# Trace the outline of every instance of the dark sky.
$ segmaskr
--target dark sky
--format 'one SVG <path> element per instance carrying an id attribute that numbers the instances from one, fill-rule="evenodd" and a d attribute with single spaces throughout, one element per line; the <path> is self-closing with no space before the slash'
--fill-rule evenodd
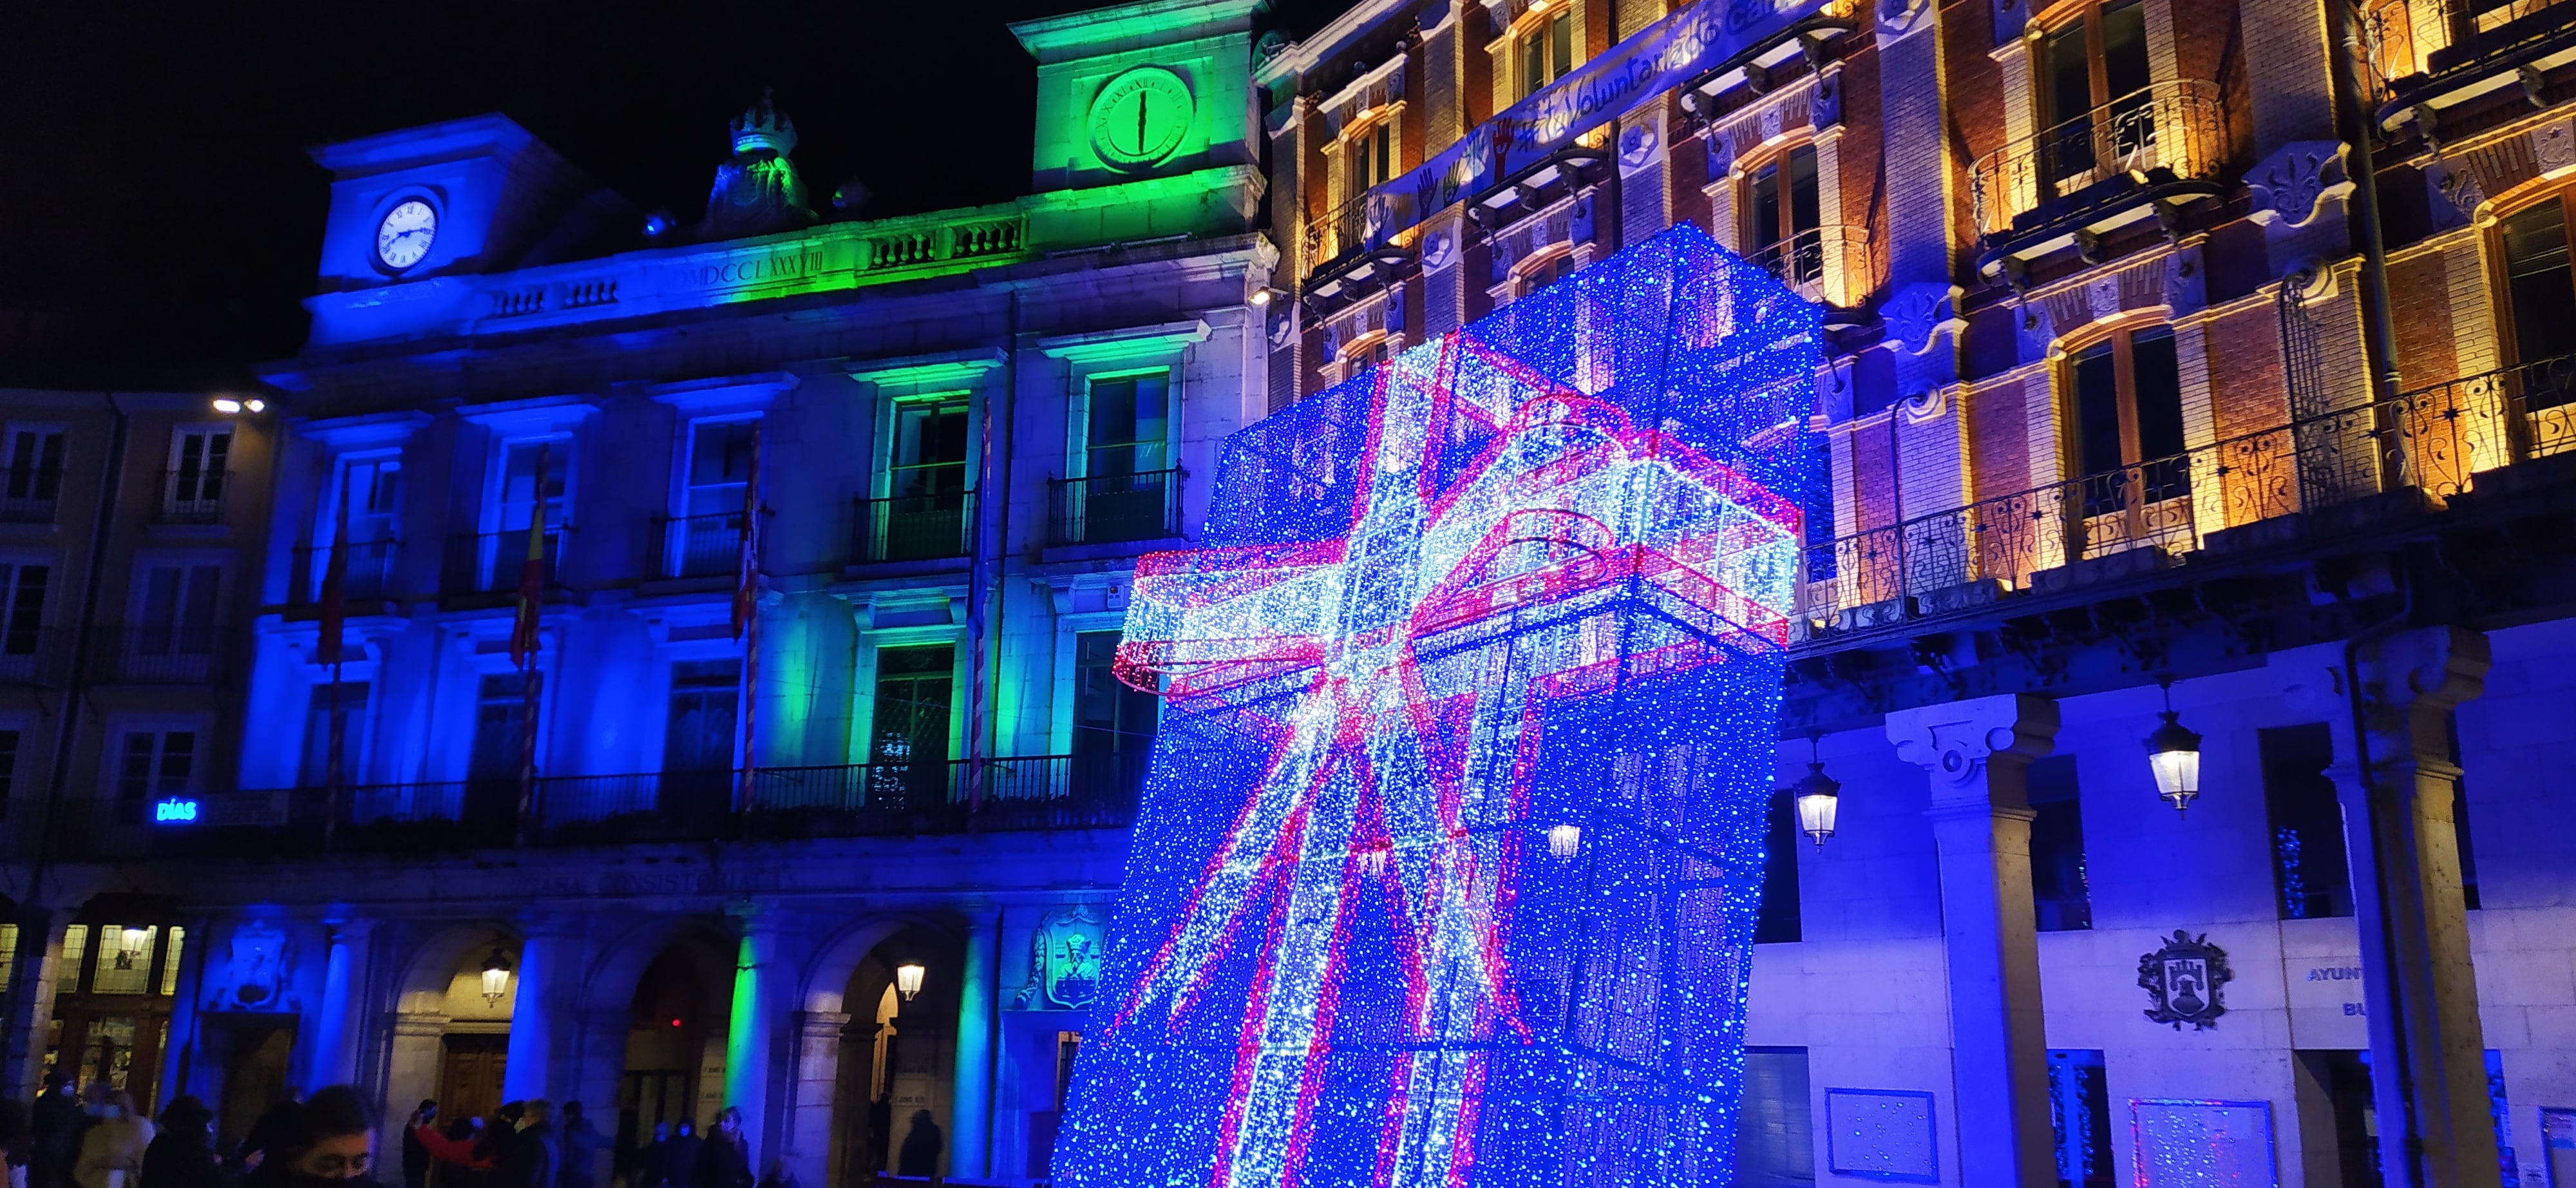
<path id="1" fill-rule="evenodd" d="M 702 209 L 713 168 L 727 154 L 724 121 L 769 86 L 800 129 L 796 158 L 817 205 L 853 176 L 871 188 L 871 216 L 1001 201 L 1026 190 L 1034 68 L 1005 22 L 1096 6 L 1099 0 L 796 0 L 682 4 L 615 0 L 30 0 L 0 15 L 0 381 L 150 374 L 166 366 L 233 365 L 294 354 L 301 342 L 328 190 L 306 146 L 492 110 L 504 111 L 644 210 L 665 205 L 688 221 Z M 1292 0 L 1277 17 L 1301 35 L 1341 5 L 1334 0 Z"/>

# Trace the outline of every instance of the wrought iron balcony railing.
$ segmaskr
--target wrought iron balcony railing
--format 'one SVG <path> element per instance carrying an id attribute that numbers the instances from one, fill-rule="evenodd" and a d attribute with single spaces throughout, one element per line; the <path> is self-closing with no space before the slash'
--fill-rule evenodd
<path id="1" fill-rule="evenodd" d="M 934 494 L 864 498 L 855 500 L 853 557 L 861 563 L 939 560 L 967 557 L 973 526 L 973 492 L 957 491 Z"/>
<path id="2" fill-rule="evenodd" d="M 229 470 L 183 467 L 162 470 L 159 475 L 160 497 L 155 509 L 156 519 L 163 523 L 204 524 L 220 521 L 224 496 L 231 485 Z"/>
<path id="3" fill-rule="evenodd" d="M 1180 535 L 1180 490 L 1187 473 L 1178 467 L 1165 470 L 1050 480 L 1051 545 L 1121 543 L 1163 539 Z"/>
<path id="4" fill-rule="evenodd" d="M 664 517 L 657 520 L 661 549 L 654 574 L 661 578 L 697 578 L 736 575 L 741 567 L 743 512 L 734 511 L 682 517 Z"/>
<path id="5" fill-rule="evenodd" d="M 2227 120 L 2218 85 L 2203 80 L 2180 80 L 2152 85 L 1991 151 L 1974 162 L 1970 181 L 1978 234 L 1989 239 L 2014 230 L 2019 219 L 2103 183 L 2125 178 L 2142 183 L 2213 178 L 2230 156 Z"/>
<path id="6" fill-rule="evenodd" d="M 1998 594 L 2031 589 L 2042 574 L 2082 561 L 2153 547 L 2177 559 L 2211 548 L 2215 535 L 2299 514 L 2312 516 L 2382 493 L 2413 487 L 2437 502 L 2462 495 L 2513 464 L 2576 451 L 2576 356 L 2480 374 L 2246 434 L 2173 456 L 1986 500 L 1817 543 L 1809 548 L 1799 614 L 1811 628 L 1831 628 L 1847 612 L 1888 605 L 1896 619 L 1927 612 L 1982 583 Z"/>
<path id="7" fill-rule="evenodd" d="M 1115 828 L 1131 825 L 1147 771 L 1148 751 L 989 760 L 541 777 L 532 788 L 534 813 L 524 832 L 531 845 L 578 845 L 742 839 L 780 840 Z M 183 791 L 72 802 L 70 822 L 55 835 L 86 857 L 209 855 L 266 856 L 319 853 L 324 822 L 332 823 L 334 847 L 354 851 L 436 851 L 511 844 L 520 837 L 518 776 L 504 775 L 455 781 L 231 791 Z M 166 817 L 156 818 L 156 801 L 174 802 Z M 748 808 L 735 805 L 747 786 Z"/>
<path id="8" fill-rule="evenodd" d="M 349 542 L 343 564 L 343 597 L 351 601 L 381 601 L 391 592 L 393 565 L 401 544 L 397 539 Z M 299 546 L 294 550 L 292 579 L 288 592 L 288 606 L 318 605 L 324 596 L 331 546 Z"/>
<path id="9" fill-rule="evenodd" d="M 1867 227 L 1833 223 L 1804 231 L 1775 243 L 1750 249 L 1746 257 L 1766 269 L 1802 296 L 1836 308 L 1851 309 L 1862 303 L 1875 285 L 1874 265 Z"/>
<path id="10" fill-rule="evenodd" d="M 515 591 L 522 581 L 528 545 L 528 529 L 478 534 L 461 534 L 450 539 L 442 575 L 441 592 L 450 595 Z M 557 582 L 563 545 L 571 526 L 548 528 L 542 548 L 544 583 L 551 586 Z"/>
<path id="11" fill-rule="evenodd" d="M 90 639 L 92 675 L 102 683 L 203 685 L 221 682 L 229 676 L 229 662 L 234 646 L 233 629 L 222 625 L 143 625 L 93 628 Z"/>

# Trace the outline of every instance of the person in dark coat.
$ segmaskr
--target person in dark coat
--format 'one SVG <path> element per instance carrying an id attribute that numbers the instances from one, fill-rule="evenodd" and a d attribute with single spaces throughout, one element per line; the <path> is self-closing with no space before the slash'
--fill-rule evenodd
<path id="1" fill-rule="evenodd" d="M 33 1147 L 32 1118 L 26 1106 L 14 1097 L 0 1097 L 0 1161 L 5 1161 L 9 1176 L 9 1188 L 26 1188 L 26 1169 L 29 1165 Z"/>
<path id="2" fill-rule="evenodd" d="M 35 1188 L 64 1188 L 70 1181 L 77 1156 L 79 1136 L 86 1120 L 85 1108 L 73 1091 L 71 1074 L 58 1069 L 45 1075 L 45 1091 L 35 1101 L 31 1110 L 30 1184 Z"/>
<path id="3" fill-rule="evenodd" d="M 897 1171 L 900 1175 L 927 1178 L 938 1174 L 940 1157 L 945 1148 L 941 1132 L 929 1109 L 915 1111 L 897 1157 Z"/>
<path id="4" fill-rule="evenodd" d="M 304 1108 L 303 1090 L 289 1086 L 278 1102 L 256 1120 L 235 1153 L 235 1159 L 249 1167 L 252 1154 L 262 1155 L 264 1162 L 276 1162 L 279 1142 L 283 1137 L 303 1132 L 298 1116 Z"/>
<path id="5" fill-rule="evenodd" d="M 754 1188 L 755 1181 L 751 1171 L 748 1143 L 742 1132 L 742 1120 L 738 1108 L 728 1106 L 720 1112 L 698 1155 L 691 1188 Z"/>
<path id="6" fill-rule="evenodd" d="M 427 1188 L 433 1161 L 431 1153 L 416 1132 L 434 1126 L 438 1111 L 436 1101 L 424 1099 L 406 1124 L 402 1136 L 402 1169 L 405 1188 Z"/>
<path id="7" fill-rule="evenodd" d="M 561 1152 L 553 1120 L 552 1103 L 544 1099 L 532 1099 L 524 1103 L 519 1129 L 504 1140 L 496 1167 L 496 1188 L 555 1188 L 561 1167 Z"/>
<path id="8" fill-rule="evenodd" d="M 576 1100 L 566 1102 L 557 1136 L 561 1159 L 558 1180 L 560 1188 L 593 1188 L 596 1178 L 596 1156 L 603 1142 L 601 1134 L 585 1115 L 582 1103 Z"/>
<path id="9" fill-rule="evenodd" d="M 340 1084 L 318 1091 L 295 1111 L 281 1116 L 279 1124 L 267 1137 L 244 1188 L 374 1188 L 372 1173 L 378 1118 L 355 1087 Z"/>
<path id="10" fill-rule="evenodd" d="M 653 1128 L 651 1141 L 634 1152 L 631 1160 L 626 1188 L 663 1188 L 670 1144 L 670 1125 L 666 1122 L 657 1122 Z"/>
<path id="11" fill-rule="evenodd" d="M 140 1176 L 140 1188 L 223 1188 L 227 1178 L 213 1149 L 212 1114 L 200 1099 L 190 1094 L 174 1098 L 159 1118 L 159 1128 L 145 1149 Z"/>
<path id="12" fill-rule="evenodd" d="M 693 1188 L 699 1156 L 704 1141 L 696 1136 L 694 1124 L 685 1119 L 676 1124 L 675 1132 L 666 1149 L 663 1167 L 663 1181 L 667 1188 Z"/>

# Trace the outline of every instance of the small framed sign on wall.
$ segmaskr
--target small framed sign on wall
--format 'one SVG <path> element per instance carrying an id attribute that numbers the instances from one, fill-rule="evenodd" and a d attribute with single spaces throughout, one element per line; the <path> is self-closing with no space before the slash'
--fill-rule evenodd
<path id="1" fill-rule="evenodd" d="M 2164 1099 L 2131 1099 L 2136 1188 L 2277 1188 L 2279 1183 L 2269 1102 Z"/>
<path id="2" fill-rule="evenodd" d="M 1904 1183 L 1939 1183 L 1933 1095 L 1923 1091 L 1828 1088 L 1825 1095 L 1829 1146 L 1829 1170 L 1835 1174 Z"/>

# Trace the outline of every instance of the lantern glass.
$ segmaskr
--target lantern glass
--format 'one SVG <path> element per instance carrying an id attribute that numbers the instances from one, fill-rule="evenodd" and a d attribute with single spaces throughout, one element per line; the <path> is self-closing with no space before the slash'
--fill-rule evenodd
<path id="1" fill-rule="evenodd" d="M 497 945 L 488 956 L 480 972 L 481 992 L 488 1002 L 496 1006 L 508 994 L 511 968 Z"/>
<path id="2" fill-rule="evenodd" d="M 897 990 L 904 1000 L 909 1001 L 915 998 L 922 988 L 926 974 L 926 967 L 918 962 L 908 962 L 896 968 L 896 978 Z"/>
<path id="3" fill-rule="evenodd" d="M 1549 848 L 1552 855 L 1561 860 L 1574 858 L 1579 851 L 1581 842 L 1581 827 L 1570 822 L 1552 826 L 1547 832 Z"/>
<path id="4" fill-rule="evenodd" d="M 2163 722 L 2145 740 L 2152 772 L 2159 794 L 2179 810 L 2186 809 L 2199 792 L 2200 735 L 2179 724 L 2176 712 L 2168 710 L 2162 713 Z"/>
<path id="5" fill-rule="evenodd" d="M 1795 798 L 1801 830 L 1820 846 L 1835 833 L 1838 811 L 1838 793 L 1829 790 L 1803 792 Z"/>

